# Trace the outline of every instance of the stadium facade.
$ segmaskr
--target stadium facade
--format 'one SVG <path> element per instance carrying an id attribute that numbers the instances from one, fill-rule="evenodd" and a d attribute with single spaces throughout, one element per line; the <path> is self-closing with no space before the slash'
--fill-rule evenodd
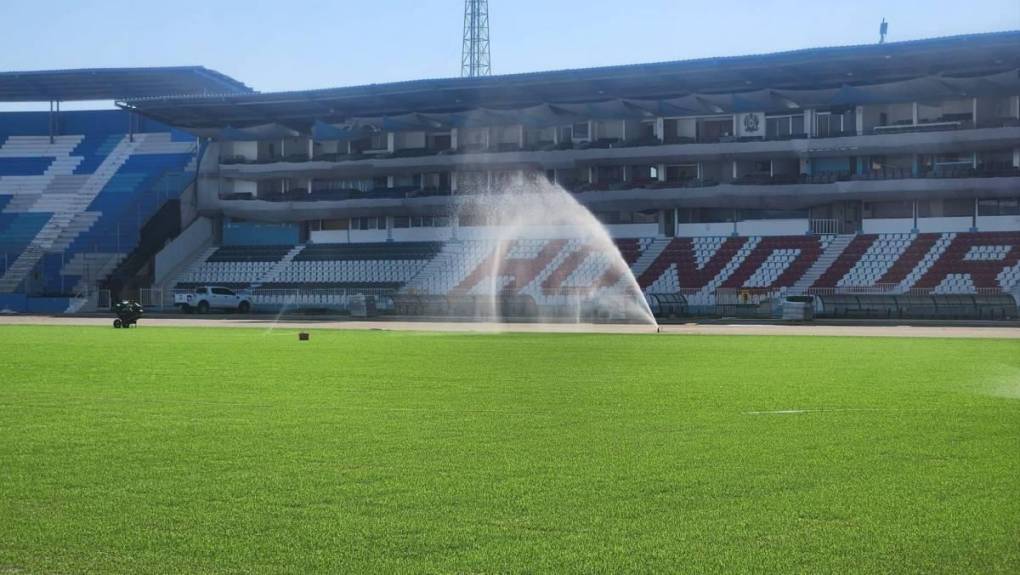
<path id="1" fill-rule="evenodd" d="M 311 306 L 343 306 L 355 292 L 440 298 L 477 293 L 477 268 L 494 256 L 493 225 L 483 206 L 489 193 L 543 179 L 564 187 L 606 224 L 646 294 L 692 306 L 717 306 L 728 293 L 764 298 L 803 293 L 858 295 L 1015 294 L 1020 287 L 1020 31 L 771 54 L 475 78 L 439 79 L 298 92 L 260 93 L 206 69 L 176 70 L 171 76 L 111 82 L 122 110 L 114 122 L 132 129 L 118 140 L 67 118 L 54 138 L 54 113 L 38 115 L 48 126 L 25 127 L 24 116 L 0 116 L 0 224 L 7 261 L 0 291 L 25 295 L 88 293 L 95 287 L 154 287 L 163 291 L 212 284 L 263 290 L 268 305 L 278 289 Z M 567 230 L 541 230 L 503 253 L 516 260 L 513 274 L 500 284 L 503 294 L 541 301 L 603 282 L 596 255 Z M 43 72 L 26 94 L 0 74 L 0 99 L 60 99 L 61 90 L 92 88 L 69 71 L 57 79 Z M 80 271 L 92 237 L 105 217 L 122 243 L 92 250 L 104 264 L 88 277 Z M 138 175 L 135 189 L 153 209 L 121 209 L 136 200 L 113 192 L 130 173 Z M 159 163 L 179 152 L 189 162 Z M 168 173 L 179 174 L 174 184 L 159 184 Z M 148 242 L 138 234 L 152 227 Z"/>

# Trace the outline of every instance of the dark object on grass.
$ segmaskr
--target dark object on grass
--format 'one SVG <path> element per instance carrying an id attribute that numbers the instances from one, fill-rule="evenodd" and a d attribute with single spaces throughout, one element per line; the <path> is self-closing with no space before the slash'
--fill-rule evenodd
<path id="1" fill-rule="evenodd" d="M 143 314 L 143 309 L 142 305 L 135 301 L 131 300 L 124 300 L 114 304 L 112 309 L 117 316 L 113 323 L 113 328 L 128 328 L 137 323 L 140 318 Z"/>
<path id="2" fill-rule="evenodd" d="M 299 335 L 299 340 L 302 341 L 308 341 L 310 337 L 311 336 L 307 333 L 305 332 L 301 332 L 297 335 Z"/>

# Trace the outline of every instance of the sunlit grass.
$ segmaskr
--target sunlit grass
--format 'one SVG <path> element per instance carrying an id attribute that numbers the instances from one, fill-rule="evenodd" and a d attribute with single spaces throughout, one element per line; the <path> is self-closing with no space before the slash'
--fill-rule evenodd
<path id="1" fill-rule="evenodd" d="M 287 330 L 151 328 L 135 330 L 73 327 L 0 327 L 0 573 L 399 572 L 804 572 L 1017 573 L 1020 563 L 1020 397 L 996 391 L 1020 370 L 1020 341 L 620 335 L 485 335 L 318 331 L 305 343 Z"/>

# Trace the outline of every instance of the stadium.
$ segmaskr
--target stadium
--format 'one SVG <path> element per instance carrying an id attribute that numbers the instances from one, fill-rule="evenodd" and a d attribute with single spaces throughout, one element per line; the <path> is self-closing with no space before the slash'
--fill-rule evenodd
<path id="1" fill-rule="evenodd" d="M 202 66 L 0 72 L 0 103 L 48 102 L 49 111 L 0 113 L 0 573 L 113 572 L 1018 572 L 1020 435 L 1020 31 L 641 64 L 268 92 Z M 140 302 L 138 329 L 109 329 L 121 300 Z M 115 100 L 117 110 L 61 111 L 62 102 Z"/>
<path id="2" fill-rule="evenodd" d="M 206 69 L 94 70 L 7 74 L 0 78 L 0 100 L 55 100 L 56 111 L 4 115 L 0 199 L 3 203 L 3 306 L 13 311 L 87 311 L 127 296 L 170 308 L 173 292 L 211 284 L 250 291 L 253 310 L 277 312 L 281 305 L 345 314 L 356 295 L 379 299 L 377 309 L 407 315 L 448 315 L 480 291 L 477 270 L 497 252 L 500 225 L 483 209 L 491 191 L 544 179 L 566 190 L 604 224 L 646 297 L 664 316 L 742 315 L 771 317 L 786 296 L 817 295 L 819 312 L 830 317 L 1016 318 L 1016 293 L 1020 283 L 1020 100 L 1020 33 L 999 33 L 899 43 L 585 70 L 408 82 L 288 93 L 254 93 L 243 84 Z M 513 277 L 486 287 L 500 298 L 526 299 L 531 306 L 553 306 L 563 293 L 605 287 L 597 252 L 562 226 L 531 233 L 505 252 Z M 100 98 L 118 99 L 123 111 L 59 113 L 59 101 Z"/>

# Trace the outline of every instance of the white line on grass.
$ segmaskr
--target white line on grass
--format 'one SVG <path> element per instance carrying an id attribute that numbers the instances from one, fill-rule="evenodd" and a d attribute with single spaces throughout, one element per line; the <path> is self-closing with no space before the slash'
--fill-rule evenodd
<path id="1" fill-rule="evenodd" d="M 832 412 L 856 412 L 879 411 L 906 411 L 905 409 L 885 408 L 823 408 L 821 409 L 793 409 L 779 410 L 757 411 L 748 411 L 743 413 L 746 415 L 777 415 L 800 414 Z"/>

